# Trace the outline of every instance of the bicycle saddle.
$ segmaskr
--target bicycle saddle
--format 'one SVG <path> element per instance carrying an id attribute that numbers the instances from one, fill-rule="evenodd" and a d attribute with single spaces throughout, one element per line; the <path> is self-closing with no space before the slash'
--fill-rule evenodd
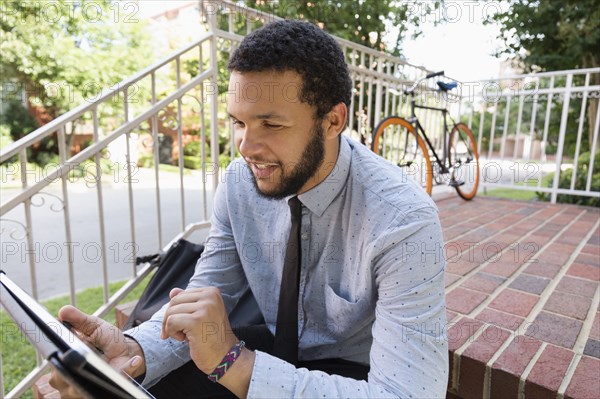
<path id="1" fill-rule="evenodd" d="M 447 83 L 441 81 L 437 81 L 437 84 L 440 90 L 446 92 L 453 89 L 457 87 L 457 82 L 453 82 Z"/>

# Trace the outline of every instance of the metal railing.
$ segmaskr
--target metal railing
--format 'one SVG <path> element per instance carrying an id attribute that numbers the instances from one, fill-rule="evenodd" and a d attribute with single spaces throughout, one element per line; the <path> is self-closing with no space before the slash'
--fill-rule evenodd
<path id="1" fill-rule="evenodd" d="M 196 230 L 208 227 L 212 196 L 219 179 L 219 156 L 226 150 L 231 158 L 236 155 L 232 134 L 228 144 L 220 141 L 219 132 L 232 132 L 232 127 L 225 117 L 224 102 L 219 91 L 226 77 L 218 75 L 218 61 L 227 60 L 244 35 L 278 17 L 223 1 L 205 2 L 202 15 L 209 29 L 195 41 L 135 75 L 104 91 L 92 101 L 80 105 L 2 150 L 0 157 L 3 185 L 0 219 L 3 242 L 2 268 L 37 300 L 68 292 L 71 304 L 76 305 L 76 292 L 90 284 L 79 281 L 81 273 L 92 274 L 91 284 L 103 284 L 102 306 L 93 313 L 102 318 L 152 271 L 151 266 L 135 267 L 136 256 L 166 249 L 175 240 Z M 374 125 L 387 113 L 401 105 L 390 99 L 388 88 L 398 87 L 429 72 L 383 53 L 340 39 L 356 85 L 348 133 L 366 142 Z M 58 141 L 59 147 L 55 162 L 42 168 L 29 162 L 29 153 L 50 137 Z M 161 140 L 169 131 L 176 140 L 176 171 L 165 172 L 161 166 Z M 9 391 L 7 397 L 21 397 L 46 370 L 46 363 L 38 359 L 38 366 Z M 68 136 L 82 127 L 92 132 L 91 144 L 74 154 L 66 143 Z M 184 140 L 199 140 L 201 150 L 197 160 L 202 167 L 198 172 L 186 167 Z M 108 282 L 120 278 L 128 278 L 127 284 L 111 295 Z M 97 253 L 95 260 L 85 256 L 84 247 L 89 243 Z M 51 256 L 49 249 L 60 249 L 68 256 Z M 152 164 L 150 169 L 137 166 L 143 159 Z M 82 235 L 90 236 L 89 242 L 82 242 Z M 11 183 L 19 185 L 9 190 L 5 186 Z M 116 201 L 113 194 L 117 191 L 121 193 Z M 145 210 L 142 216 L 138 211 L 142 206 Z"/>
<path id="2" fill-rule="evenodd" d="M 0 166 L 4 167 L 2 178 L 15 177 L 20 187 L 3 191 L 0 216 L 3 251 L 2 267 L 37 299 L 69 291 L 71 303 L 76 305 L 76 292 L 86 286 L 77 279 L 84 274 L 101 276 L 104 304 L 93 314 L 103 317 L 152 271 L 149 265 L 136 269 L 135 256 L 166 249 L 177 238 L 208 227 L 213 192 L 219 180 L 219 156 L 236 156 L 231 124 L 226 117 L 223 96 L 226 77 L 218 74 L 219 61 L 226 61 L 245 34 L 278 17 L 225 1 L 211 1 L 203 4 L 202 17 L 208 28 L 197 40 L 111 88 L 92 101 L 79 106 L 11 145 L 0 152 Z M 478 137 L 480 151 L 487 162 L 514 160 L 523 147 L 509 148 L 510 132 L 524 137 L 525 96 L 531 95 L 540 102 L 545 92 L 551 100 L 563 92 L 569 110 L 569 94 L 582 92 L 584 104 L 598 91 L 598 86 L 588 84 L 591 75 L 600 72 L 596 69 L 537 75 L 536 83 L 549 76 L 552 81 L 548 89 L 537 85 L 538 92 L 521 90 L 511 94 L 503 90 L 494 104 L 481 94 L 442 97 L 430 96 L 423 101 L 442 102 L 451 108 L 454 119 L 466 118 Z M 408 99 L 401 95 L 402 89 L 431 71 L 410 64 L 389 55 L 338 38 L 349 64 L 354 86 L 346 133 L 369 145 L 372 129 L 387 115 L 407 115 Z M 42 170 L 28 162 L 28 152 L 51 136 L 59 142 L 58 158 L 53 166 Z M 161 166 L 161 138 L 169 134 L 177 139 L 176 171 L 165 172 Z M 64 142 L 76 126 L 87 126 L 92 132 L 92 144 L 74 155 Z M 45 370 L 45 363 L 38 361 L 38 366 L 8 393 L 7 397 L 20 397 Z M 564 167 L 568 158 L 564 145 L 559 146 L 554 156 L 546 146 L 543 155 L 525 154 L 527 160 L 552 160 L 557 168 Z M 202 169 L 192 170 L 186 166 L 185 140 L 200 142 L 200 152 L 195 159 Z M 432 128 L 427 131 L 434 144 L 441 146 L 441 122 L 437 113 L 421 117 Z M 86 244 L 77 238 L 96 230 L 92 240 L 98 256 L 93 261 L 81 253 Z M 484 181 L 483 187 L 507 185 L 521 189 L 532 189 L 515 179 L 509 183 Z M 109 282 L 118 278 L 129 278 L 122 288 L 110 295 Z M 63 247 L 68 256 L 49 260 L 48 248 Z M 551 136 L 551 109 L 546 106 L 544 140 Z M 559 144 L 569 133 L 569 123 L 560 123 Z M 500 114 L 508 121 L 519 120 L 516 130 L 506 122 L 502 127 L 496 122 Z M 519 98 L 518 117 L 513 117 L 511 105 L 513 98 Z M 566 191 L 594 195 L 588 179 L 588 189 Z M 584 87 L 576 85 L 579 74 L 586 75 Z M 138 167 L 143 158 L 152 164 L 151 169 Z M 578 144 L 586 125 L 579 121 Z M 485 143 L 495 143 L 501 130 L 501 140 L 498 149 Z M 567 83 L 563 88 L 555 84 L 565 76 Z M 598 143 L 598 117 L 593 138 Z M 552 187 L 553 196 L 563 191 L 560 187 Z M 530 82 L 528 76 L 510 78 Z M 582 153 L 583 145 L 577 145 L 576 155 Z M 52 282 L 67 281 L 63 288 Z M 122 161 L 113 161 L 119 150 Z M 483 125 L 491 118 L 491 130 Z M 544 108 L 537 105 L 535 116 Z M 503 114 L 502 103 L 509 104 Z M 535 189 L 551 192 L 539 185 Z M 150 154 L 138 157 L 139 152 Z"/>
<path id="3" fill-rule="evenodd" d="M 538 192 L 540 197 L 547 195 L 554 204 L 561 195 L 600 198 L 600 186 L 592 178 L 600 173 L 600 143 L 598 138 L 600 115 L 600 68 L 591 68 L 510 76 L 478 82 L 463 83 L 461 97 L 463 111 L 462 120 L 469 124 L 478 140 L 479 153 L 482 160 L 482 189 L 506 188 Z"/>

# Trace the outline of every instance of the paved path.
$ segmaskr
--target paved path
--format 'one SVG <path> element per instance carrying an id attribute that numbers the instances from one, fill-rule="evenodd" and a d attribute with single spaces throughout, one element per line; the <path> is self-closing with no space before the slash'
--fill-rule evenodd
<path id="1" fill-rule="evenodd" d="M 34 195 L 32 203 L 41 205 L 32 207 L 34 251 L 28 254 L 26 241 L 23 237 L 23 229 L 15 223 L 4 221 L 8 219 L 23 223 L 25 214 L 21 205 L 3 217 L 0 247 L 0 267 L 25 289 L 31 292 L 29 264 L 28 255 L 35 258 L 38 287 L 38 297 L 42 299 L 68 293 L 69 289 L 67 264 L 69 253 L 60 201 L 53 196 L 62 197 L 61 186 L 53 183 L 45 192 L 52 195 Z M 95 188 L 86 187 L 83 182 L 69 185 L 69 209 L 71 220 L 72 242 L 72 254 L 75 267 L 75 279 L 77 290 L 102 285 L 102 263 L 97 193 Z M 130 234 L 127 186 L 123 184 L 105 184 L 103 188 L 107 270 L 109 281 L 116 281 L 128 278 L 132 275 L 132 242 Z M 134 187 L 135 232 L 139 255 L 155 254 L 159 249 L 156 193 L 153 187 L 153 171 L 141 170 L 149 176 L 140 176 Z M 166 244 L 181 231 L 180 200 L 178 174 L 167 173 L 161 176 L 162 246 Z M 186 175 L 186 224 L 203 220 L 204 210 L 201 188 L 197 175 Z M 16 190 L 2 190 L 3 200 L 15 194 Z M 208 192 L 208 213 L 210 209 L 212 194 Z"/>

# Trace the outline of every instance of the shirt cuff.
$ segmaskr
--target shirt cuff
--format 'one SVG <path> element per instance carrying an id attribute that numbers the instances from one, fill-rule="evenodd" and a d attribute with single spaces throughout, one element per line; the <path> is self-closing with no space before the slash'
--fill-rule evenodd
<path id="1" fill-rule="evenodd" d="M 125 335 L 135 340 L 140 346 L 144 354 L 146 369 L 146 373 L 142 385 L 149 388 L 170 372 L 184 364 L 190 360 L 189 349 L 187 342 L 180 342 L 171 338 L 163 340 L 160 337 L 161 324 L 151 320 L 124 332 Z"/>
<path id="2" fill-rule="evenodd" d="M 296 384 L 296 375 L 295 377 L 296 368 L 291 364 L 269 354 L 259 351 L 255 351 L 255 360 L 247 397 L 248 399 L 259 398 L 293 398 Z M 276 374 L 277 378 L 272 377 Z"/>

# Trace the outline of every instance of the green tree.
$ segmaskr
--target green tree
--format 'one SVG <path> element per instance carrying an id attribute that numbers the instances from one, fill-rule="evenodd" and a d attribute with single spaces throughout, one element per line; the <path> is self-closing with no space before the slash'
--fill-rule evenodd
<path id="1" fill-rule="evenodd" d="M 26 1 L 2 2 L 0 24 L 0 69 L 3 80 L 3 101 L 18 96 L 24 91 L 27 108 L 45 116 L 45 122 L 55 118 L 85 101 L 92 101 L 103 88 L 110 87 L 145 66 L 151 58 L 150 48 L 143 24 L 134 14 L 125 11 L 122 4 L 109 0 L 59 0 L 50 2 L 34 2 Z M 76 127 L 74 122 L 67 133 L 69 145 Z M 28 133 L 24 131 L 11 131 L 11 135 L 16 138 Z M 11 114 L 4 114 L 4 124 L 11 125 Z"/>
<path id="2" fill-rule="evenodd" d="M 389 0 L 366 1 L 368 0 L 350 1 L 310 0 L 282 0 L 278 1 L 246 0 L 247 6 L 285 18 L 303 19 L 315 23 L 325 30 L 334 35 L 374 49 L 385 50 L 397 56 L 401 55 L 402 43 L 412 29 L 414 36 L 420 34 L 418 27 L 423 18 L 442 5 L 444 0 L 437 0 L 425 2 L 409 2 Z M 394 37 L 389 37 L 384 41 L 384 37 L 393 25 L 399 33 Z"/>
<path id="3" fill-rule="evenodd" d="M 498 55 L 509 55 L 519 60 L 527 71 L 546 70 L 557 70 L 600 67 L 600 0 L 574 0 L 552 1 L 530 0 L 513 0 L 508 9 L 490 17 L 489 22 L 499 23 L 501 30 L 499 37 L 504 45 L 498 51 Z M 587 111 L 588 119 L 589 144 L 591 148 L 598 103 L 598 98 L 589 98 Z M 600 84 L 600 74 L 591 74 L 590 85 Z"/>

